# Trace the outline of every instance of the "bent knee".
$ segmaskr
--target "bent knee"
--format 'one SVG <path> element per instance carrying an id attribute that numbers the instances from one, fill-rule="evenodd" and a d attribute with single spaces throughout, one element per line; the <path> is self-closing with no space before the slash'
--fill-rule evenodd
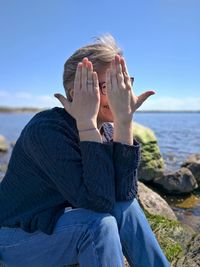
<path id="1" fill-rule="evenodd" d="M 115 217 L 108 213 L 109 214 L 100 214 L 102 215 L 98 217 L 92 225 L 93 231 L 101 232 L 101 234 L 108 235 L 110 236 L 118 234 L 118 227 L 117 222 L 115 218 Z"/>

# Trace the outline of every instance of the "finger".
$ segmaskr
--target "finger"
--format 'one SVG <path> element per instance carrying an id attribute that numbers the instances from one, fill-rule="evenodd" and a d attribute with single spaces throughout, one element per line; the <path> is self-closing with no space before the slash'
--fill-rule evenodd
<path id="1" fill-rule="evenodd" d="M 84 88 L 87 89 L 87 67 L 88 59 L 86 58 L 85 57 L 82 61 L 82 71 L 81 84 L 81 88 L 84 89 Z"/>
<path id="2" fill-rule="evenodd" d="M 121 57 L 120 61 L 122 69 L 123 77 L 124 75 L 124 80 L 125 84 L 130 91 L 131 88 L 131 81 L 129 76 L 128 71 L 126 64 L 126 63 L 123 57 Z"/>
<path id="3" fill-rule="evenodd" d="M 120 59 L 120 61 L 122 68 L 122 72 L 127 74 L 129 76 L 128 70 L 126 64 L 125 60 L 122 56 Z"/>
<path id="4" fill-rule="evenodd" d="M 118 89 L 118 85 L 117 81 L 116 72 L 115 60 L 114 59 L 111 63 L 110 73 L 111 81 L 111 90 L 117 91 L 116 90 Z"/>
<path id="5" fill-rule="evenodd" d="M 77 67 L 75 76 L 74 85 L 74 91 L 75 95 L 78 89 L 79 91 L 81 88 L 81 77 L 82 67 L 82 63 L 80 62 Z"/>
<path id="6" fill-rule="evenodd" d="M 54 94 L 54 95 L 61 103 L 67 112 L 68 111 L 69 111 L 71 103 L 66 99 L 68 98 L 66 98 L 62 95 L 58 93 Z"/>
<path id="7" fill-rule="evenodd" d="M 122 72 L 122 68 L 120 60 L 120 56 L 118 55 L 116 55 L 115 58 L 116 70 L 116 74 L 118 85 L 121 89 L 122 86 L 125 90 L 125 86 L 124 77 Z"/>
<path id="8" fill-rule="evenodd" d="M 139 96 L 138 95 L 138 100 L 137 107 L 138 109 L 149 96 L 150 98 L 150 96 L 155 94 L 155 91 L 154 91 L 150 90 L 152 91 L 147 91 L 143 93 Z"/>
<path id="9" fill-rule="evenodd" d="M 120 63 L 120 56 L 118 55 L 116 55 L 115 58 L 116 69 L 118 73 L 121 73 L 122 71 L 122 67 Z"/>
<path id="10" fill-rule="evenodd" d="M 129 76 L 128 77 L 127 73 L 123 73 L 125 86 L 126 86 L 126 89 L 131 90 L 132 88 L 131 80 Z"/>
<path id="11" fill-rule="evenodd" d="M 93 90 L 93 85 L 94 87 L 93 82 L 93 76 L 92 71 L 93 73 L 93 67 L 92 62 L 88 61 L 87 66 L 88 72 L 87 76 L 88 74 L 87 84 L 87 88 L 89 92 L 92 92 Z"/>
<path id="12" fill-rule="evenodd" d="M 100 96 L 99 89 L 99 85 L 98 76 L 96 72 L 94 72 L 92 73 L 93 81 L 93 89 L 95 93 L 96 91 L 96 94 Z"/>
<path id="13" fill-rule="evenodd" d="M 111 91 L 112 86 L 111 81 L 111 76 L 110 69 L 107 69 L 106 74 L 106 80 L 107 94 L 109 95 Z"/>

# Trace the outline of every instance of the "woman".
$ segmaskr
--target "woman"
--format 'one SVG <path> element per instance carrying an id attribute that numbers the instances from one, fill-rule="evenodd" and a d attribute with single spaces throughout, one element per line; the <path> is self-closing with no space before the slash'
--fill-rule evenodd
<path id="1" fill-rule="evenodd" d="M 133 137 L 132 117 L 136 109 L 154 92 L 148 91 L 137 97 L 131 89 L 131 82 L 121 50 L 117 46 L 112 36 L 107 35 L 97 39 L 96 43 L 80 48 L 65 62 L 63 79 L 67 98 L 59 94 L 55 94 L 65 108 L 55 108 L 41 112 L 35 115 L 23 130 L 13 150 L 6 174 L 1 184 L 0 191 L 0 258 L 5 267 L 56 267 L 78 263 L 84 267 L 107 266 L 124 267 L 123 254 L 125 255 L 130 265 L 136 267 L 165 267 L 169 265 L 137 201 L 137 170 L 139 158 L 139 144 Z M 114 122 L 114 127 L 109 122 Z"/>

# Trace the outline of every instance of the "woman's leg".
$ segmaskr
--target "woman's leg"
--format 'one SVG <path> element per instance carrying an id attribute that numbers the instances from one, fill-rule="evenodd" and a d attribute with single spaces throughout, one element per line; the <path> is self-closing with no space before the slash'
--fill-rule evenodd
<path id="1" fill-rule="evenodd" d="M 137 199 L 130 201 L 116 202 L 116 203 L 111 213 L 117 220 L 123 252 L 126 257 L 128 262 L 131 267 L 169 267 L 170 265 L 162 251 L 148 222 L 143 211 L 138 203 Z"/>
<path id="2" fill-rule="evenodd" d="M 52 235 L 47 235 L 39 231 L 37 231 L 31 234 L 25 232 L 19 228 L 0 228 L 0 255 L 6 267 L 58 267 L 79 263 L 81 267 L 94 267 L 98 266 L 111 267 L 111 266 L 120 267 L 124 266 L 123 255 L 119 235 L 116 219 L 108 213 L 100 213 L 85 209 L 73 209 L 65 212 L 59 219 Z"/>

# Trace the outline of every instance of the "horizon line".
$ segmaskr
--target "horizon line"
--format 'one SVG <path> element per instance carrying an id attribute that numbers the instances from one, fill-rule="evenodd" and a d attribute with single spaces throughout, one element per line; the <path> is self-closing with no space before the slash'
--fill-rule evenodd
<path id="1" fill-rule="evenodd" d="M 19 107 L 7 106 L 0 106 L 0 112 L 6 112 L 19 111 L 23 112 L 24 111 L 30 111 L 35 112 L 33 111 L 38 111 L 50 109 L 53 107 L 29 107 L 23 106 Z M 171 113 L 169 112 L 179 113 L 177 112 L 186 113 L 199 113 L 200 111 L 200 110 L 163 110 L 157 109 L 159 110 L 137 110 L 135 111 L 139 113 L 141 112 L 152 113 L 156 112 L 159 113 L 166 112 Z"/>

